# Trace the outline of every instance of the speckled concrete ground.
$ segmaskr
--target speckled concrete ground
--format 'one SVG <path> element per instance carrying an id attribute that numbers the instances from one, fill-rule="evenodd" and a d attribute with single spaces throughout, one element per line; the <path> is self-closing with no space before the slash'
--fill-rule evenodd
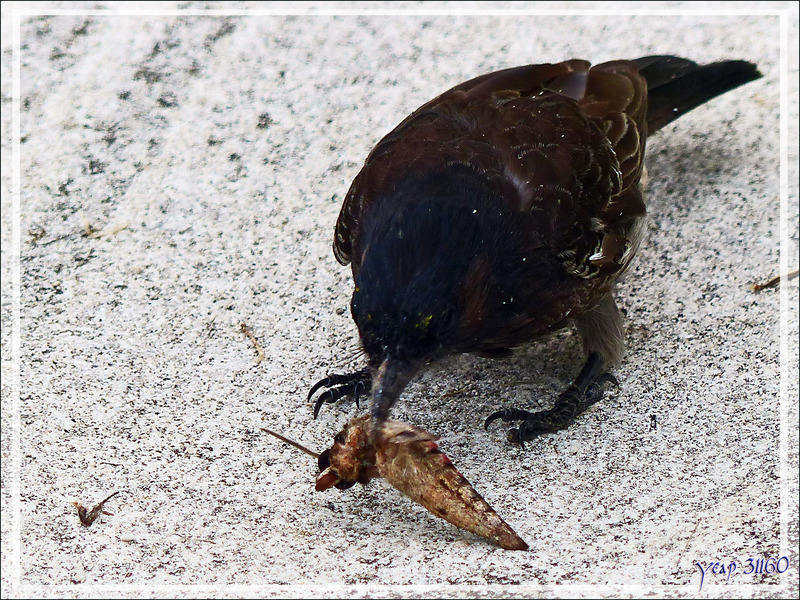
<path id="1" fill-rule="evenodd" d="M 731 580 L 708 572 L 701 595 L 787 597 L 797 593 L 797 281 L 756 293 L 749 286 L 797 264 L 797 59 L 789 51 L 790 195 L 780 211 L 780 18 L 776 16 L 341 15 L 337 16 L 62 15 L 24 17 L 21 24 L 21 262 L 16 262 L 12 194 L 12 45 L 10 7 L 3 11 L 2 596 L 199 596 L 695 596 L 702 578 L 695 562 L 740 562 Z M 564 432 L 539 438 L 524 452 L 507 445 L 504 426 L 483 431 L 483 417 L 500 406 L 545 404 L 580 367 L 580 349 L 574 331 L 563 332 L 499 362 L 461 356 L 417 378 L 394 413 L 442 436 L 441 446 L 494 507 L 532 547 L 528 552 L 504 552 L 433 517 L 379 481 L 343 492 L 314 493 L 314 462 L 259 432 L 262 424 L 321 450 L 355 409 L 350 403 L 325 408 L 316 422 L 304 395 L 319 377 L 361 365 L 348 308 L 351 280 L 329 251 L 333 225 L 344 193 L 371 146 L 413 108 L 457 82 L 495 68 L 578 57 L 599 61 L 675 52 L 701 62 L 738 57 L 756 62 L 766 77 L 695 111 L 650 139 L 649 237 L 618 295 L 625 316 L 629 353 L 616 372 L 623 386 Z M 783 576 L 746 574 L 747 559 L 785 557 L 791 565 Z M 83 528 L 71 501 L 90 505 L 119 490 L 96 523 Z M 21 266 L 19 396 L 15 395 L 15 265 Z M 266 353 L 261 363 L 241 324 L 250 329 Z M 797 11 L 789 15 L 791 48 L 797 49 Z M 780 227 L 786 228 L 782 268 L 779 262 Z"/>

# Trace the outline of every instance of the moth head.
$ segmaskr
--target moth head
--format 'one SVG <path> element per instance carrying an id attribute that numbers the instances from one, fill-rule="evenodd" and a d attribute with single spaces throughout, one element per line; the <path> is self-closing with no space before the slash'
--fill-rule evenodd
<path id="1" fill-rule="evenodd" d="M 357 482 L 364 484 L 377 475 L 377 471 L 375 467 L 375 451 L 368 438 L 368 427 L 369 415 L 354 419 L 340 432 L 335 435 L 332 447 L 320 453 L 316 453 L 300 444 L 266 428 L 260 428 L 265 432 L 287 443 L 317 459 L 319 471 L 316 481 L 315 489 L 320 492 L 333 487 L 343 490 L 348 489 Z"/>
<path id="2" fill-rule="evenodd" d="M 374 446 L 369 442 L 367 420 L 363 418 L 353 419 L 341 432 L 335 434 L 333 446 L 319 455 L 318 462 L 320 472 L 316 480 L 315 490 L 322 491 L 334 487 L 342 490 L 347 489 L 357 482 L 365 484 L 374 476 L 375 455 Z"/>

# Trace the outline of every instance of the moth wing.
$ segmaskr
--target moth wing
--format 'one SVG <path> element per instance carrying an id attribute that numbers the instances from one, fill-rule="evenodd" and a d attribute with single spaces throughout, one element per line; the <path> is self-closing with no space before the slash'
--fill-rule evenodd
<path id="1" fill-rule="evenodd" d="M 419 428 L 403 424 L 409 431 L 398 431 L 378 446 L 376 455 L 378 471 L 391 485 L 434 514 L 456 526 L 476 534 L 505 549 L 524 550 L 529 547 L 491 507 L 455 467 L 450 460 L 438 447 L 435 436 Z M 399 441 L 407 437 L 412 441 Z M 422 437 L 419 431 L 428 435 Z"/>
<path id="2" fill-rule="evenodd" d="M 420 427 L 394 420 L 386 420 L 382 426 L 381 435 L 386 444 L 407 444 L 415 442 L 435 442 L 440 438 Z"/>

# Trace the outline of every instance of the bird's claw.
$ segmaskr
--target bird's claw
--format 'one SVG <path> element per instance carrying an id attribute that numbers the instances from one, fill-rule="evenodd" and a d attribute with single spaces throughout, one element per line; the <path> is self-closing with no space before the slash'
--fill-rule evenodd
<path id="1" fill-rule="evenodd" d="M 508 441 L 513 444 L 518 444 L 524 448 L 524 442 L 529 441 L 542 434 L 555 432 L 566 427 L 573 422 L 577 416 L 602 398 L 603 392 L 601 387 L 603 383 L 611 383 L 619 388 L 618 380 L 610 373 L 604 373 L 596 378 L 582 393 L 578 387 L 572 385 L 559 395 L 552 409 L 533 413 L 528 411 L 512 408 L 498 410 L 487 417 L 484 424 L 486 430 L 493 421 L 500 419 L 506 422 L 521 421 L 519 427 L 510 429 L 508 433 Z"/>
<path id="2" fill-rule="evenodd" d="M 509 408 L 507 409 L 502 409 L 495 412 L 490 415 L 485 419 L 484 426 L 485 430 L 488 430 L 489 425 L 493 422 L 499 419 L 503 420 L 505 422 L 509 422 L 523 419 L 530 413 L 514 408 Z"/>
<path id="3" fill-rule="evenodd" d="M 484 425 L 485 430 L 488 430 L 489 425 L 496 420 L 500 419 L 505 422 L 509 422 L 519 420 L 523 420 L 521 427 L 525 425 L 525 420 L 530 413 L 512 407 L 507 409 L 502 409 L 493 413 L 486 418 Z M 508 441 L 513 444 L 518 444 L 524 448 L 524 442 L 519 429 L 511 428 L 507 435 Z"/>
<path id="4" fill-rule="evenodd" d="M 348 395 L 354 396 L 356 406 L 360 408 L 359 404 L 359 400 L 362 395 L 369 392 L 371 385 L 371 378 L 367 369 L 348 374 L 329 375 L 313 385 L 306 399 L 310 401 L 316 391 L 322 388 L 329 388 L 318 397 L 314 405 L 313 414 L 314 419 L 316 419 L 323 404 L 328 403 L 333 403 Z"/>
<path id="5" fill-rule="evenodd" d="M 591 384 L 600 387 L 604 383 L 610 383 L 617 388 L 621 387 L 616 377 L 610 372 L 606 372 L 601 375 Z"/>

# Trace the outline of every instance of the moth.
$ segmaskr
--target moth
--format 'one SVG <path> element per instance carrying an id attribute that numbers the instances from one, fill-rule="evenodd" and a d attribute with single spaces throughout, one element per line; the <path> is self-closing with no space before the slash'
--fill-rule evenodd
<path id="1" fill-rule="evenodd" d="M 268 429 L 262 428 L 266 432 L 316 458 L 319 469 L 315 487 L 316 491 L 324 491 L 332 487 L 342 490 L 350 488 L 357 482 L 366 485 L 371 479 L 384 478 L 394 487 L 435 515 L 460 528 L 475 534 L 502 548 L 512 550 L 525 550 L 529 547 L 494 510 L 455 467 L 450 460 L 437 446 L 438 437 L 419 427 L 393 420 L 386 420 L 371 441 L 371 415 L 367 414 L 350 420 L 342 431 L 335 435 L 333 446 L 321 453 L 316 453 L 289 439 Z"/>

